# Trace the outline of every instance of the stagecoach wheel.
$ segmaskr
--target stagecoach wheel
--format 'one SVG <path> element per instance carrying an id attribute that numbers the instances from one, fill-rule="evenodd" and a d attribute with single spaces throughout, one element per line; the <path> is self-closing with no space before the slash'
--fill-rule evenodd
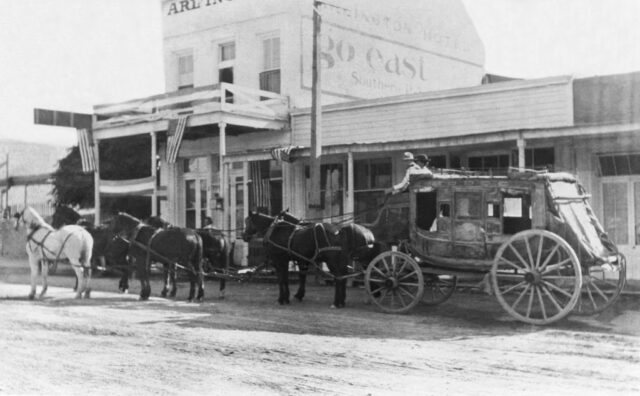
<path id="1" fill-rule="evenodd" d="M 582 291 L 573 312 L 579 315 L 593 315 L 603 311 L 615 303 L 626 283 L 626 258 L 620 254 L 617 266 L 593 266 L 586 269 L 587 273 L 583 274 L 583 280 Z"/>
<path id="2" fill-rule="evenodd" d="M 554 233 L 544 230 L 526 230 L 514 235 L 500 247 L 495 257 L 491 272 L 492 284 L 497 298 L 502 307 L 513 317 L 524 322 L 539 325 L 549 324 L 562 318 L 569 314 L 577 303 L 582 285 L 582 275 L 578 259 L 574 251 L 567 242 Z"/>
<path id="3" fill-rule="evenodd" d="M 439 275 L 427 273 L 423 275 L 425 280 L 425 288 L 422 301 L 428 305 L 437 305 L 442 303 L 449 299 L 456 289 L 457 283 L 457 276 Z"/>
<path id="4" fill-rule="evenodd" d="M 421 301 L 424 291 L 424 280 L 422 271 L 416 261 L 407 254 L 395 251 L 386 251 L 375 257 L 368 266 L 365 275 L 365 287 L 370 299 L 383 311 L 389 313 L 406 313 Z"/>

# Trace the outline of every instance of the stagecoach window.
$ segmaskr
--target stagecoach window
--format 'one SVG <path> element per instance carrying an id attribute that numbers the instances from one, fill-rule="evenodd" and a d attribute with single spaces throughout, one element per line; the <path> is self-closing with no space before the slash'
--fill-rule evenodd
<path id="1" fill-rule="evenodd" d="M 496 218 L 500 218 L 500 204 L 494 203 L 488 203 L 487 206 L 487 217 Z"/>
<path id="2" fill-rule="evenodd" d="M 446 203 L 441 203 L 440 206 L 439 216 L 442 217 L 450 217 L 450 204 Z"/>
<path id="3" fill-rule="evenodd" d="M 505 194 L 503 197 L 503 229 L 505 234 L 514 234 L 520 231 L 531 229 L 531 202 L 529 193 L 517 196 L 510 196 Z"/>
<path id="4" fill-rule="evenodd" d="M 457 192 L 455 195 L 455 209 L 456 207 L 455 216 L 458 218 L 481 218 L 482 214 L 482 193 L 461 192 Z"/>
<path id="5" fill-rule="evenodd" d="M 434 190 L 430 192 L 424 192 L 416 193 L 416 226 L 424 230 L 431 230 L 437 216 L 437 194 Z"/>

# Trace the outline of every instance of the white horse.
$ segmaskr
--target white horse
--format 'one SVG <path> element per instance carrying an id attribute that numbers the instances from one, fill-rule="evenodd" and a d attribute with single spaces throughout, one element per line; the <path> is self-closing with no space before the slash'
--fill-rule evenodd
<path id="1" fill-rule="evenodd" d="M 26 226 L 28 231 L 26 249 L 28 254 L 31 273 L 31 291 L 28 299 L 34 299 L 36 292 L 36 284 L 39 267 L 41 266 L 43 288 L 40 294 L 41 299 L 47 290 L 48 261 L 67 259 L 76 273 L 78 284 L 76 298 L 90 297 L 91 259 L 93 244 L 93 238 L 83 227 L 76 225 L 68 225 L 56 230 L 44 221 L 42 217 L 30 206 L 17 215 L 16 229 L 22 221 Z"/>

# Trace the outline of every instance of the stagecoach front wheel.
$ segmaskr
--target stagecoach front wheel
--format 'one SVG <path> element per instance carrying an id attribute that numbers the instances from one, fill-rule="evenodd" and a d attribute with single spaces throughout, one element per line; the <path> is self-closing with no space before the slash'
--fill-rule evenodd
<path id="1" fill-rule="evenodd" d="M 524 322 L 539 325 L 552 323 L 568 315 L 577 303 L 582 285 L 582 274 L 578 258 L 573 249 L 564 239 L 549 231 L 536 229 L 523 231 L 514 235 L 499 248 L 494 260 L 491 272 L 492 283 L 497 298 L 502 307 L 513 317 Z"/>
<path id="2" fill-rule="evenodd" d="M 626 283 L 626 260 L 623 255 L 619 255 L 618 261 L 615 265 L 611 264 L 592 266 L 584 269 L 582 292 L 573 312 L 579 315 L 593 315 L 603 311 L 615 303 Z"/>
<path id="3" fill-rule="evenodd" d="M 424 290 L 424 278 L 421 269 L 415 260 L 408 255 L 397 251 L 386 251 L 374 258 L 368 266 L 365 275 L 365 287 L 369 297 L 382 311 L 390 313 L 406 313 L 419 303 L 423 296 Z"/>

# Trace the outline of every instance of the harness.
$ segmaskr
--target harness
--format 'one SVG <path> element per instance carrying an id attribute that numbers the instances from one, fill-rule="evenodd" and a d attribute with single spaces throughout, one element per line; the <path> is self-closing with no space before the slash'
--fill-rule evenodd
<path id="1" fill-rule="evenodd" d="M 326 227 L 321 223 L 317 223 L 313 225 L 305 225 L 295 224 L 276 217 L 265 233 L 264 238 L 264 242 L 276 248 L 281 250 L 294 257 L 309 263 L 315 264 L 318 256 L 327 251 L 340 251 L 341 247 L 331 245 Z M 296 234 L 313 226 L 314 246 L 315 254 L 311 257 L 307 257 L 299 253 L 292 249 L 292 242 Z M 294 227 L 289 237 L 286 246 L 281 245 L 272 240 L 272 232 L 277 228 L 278 224 L 284 224 Z"/>
<path id="2" fill-rule="evenodd" d="M 37 226 L 27 235 L 27 243 L 31 252 L 35 252 L 39 246 L 41 252 L 42 260 L 51 261 L 55 262 L 59 260 L 62 253 L 67 242 L 73 234 L 69 233 L 63 241 L 57 253 L 46 247 L 44 243 L 47 239 L 53 232 L 52 230 L 47 230 L 47 232 L 41 241 L 35 240 L 34 236 L 37 231 L 43 227 Z M 48 253 L 56 257 L 52 260 L 48 260 L 46 253 Z M 36 246 L 34 249 L 31 245 L 32 241 Z M 83 268 L 83 269 L 88 267 L 81 265 L 79 267 Z M 77 266 L 77 265 L 71 263 L 72 266 Z"/>

